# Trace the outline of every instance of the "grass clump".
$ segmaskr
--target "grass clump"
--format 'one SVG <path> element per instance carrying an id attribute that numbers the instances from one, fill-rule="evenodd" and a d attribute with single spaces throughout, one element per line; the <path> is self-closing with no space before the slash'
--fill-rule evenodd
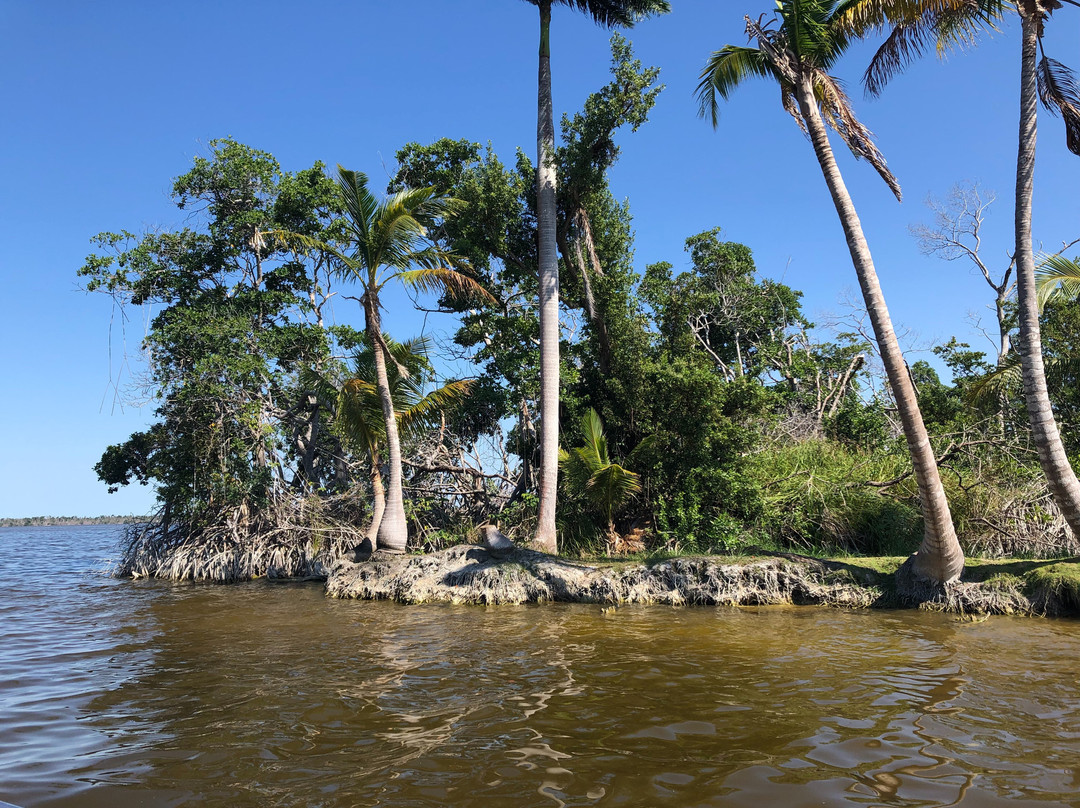
<path id="1" fill-rule="evenodd" d="M 1060 562 L 1035 567 L 1026 573 L 1025 578 L 1027 591 L 1036 609 L 1042 613 L 1055 615 L 1080 613 L 1080 563 L 1068 562 Z"/>

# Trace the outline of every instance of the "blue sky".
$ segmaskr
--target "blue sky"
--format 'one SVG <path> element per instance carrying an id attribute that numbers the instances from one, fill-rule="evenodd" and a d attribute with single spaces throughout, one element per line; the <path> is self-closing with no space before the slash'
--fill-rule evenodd
<path id="1" fill-rule="evenodd" d="M 366 171 L 381 188 L 401 144 L 446 136 L 490 142 L 507 162 L 518 145 L 535 153 L 537 14 L 521 0 L 418 0 L 412 3 L 191 2 L 180 4 L 5 1 L 0 7 L 0 25 L 7 35 L 0 61 L 0 270 L 3 279 L 0 324 L 0 418 L 8 434 L 0 470 L 0 515 L 143 513 L 152 505 L 152 491 L 138 486 L 110 497 L 90 469 L 103 449 L 149 422 L 152 406 L 117 405 L 111 389 L 126 351 L 135 357 L 142 328 L 139 311 L 125 324 L 106 298 L 79 292 L 76 276 L 97 231 L 169 229 L 186 223 L 167 198 L 170 184 L 215 137 L 229 136 L 274 154 L 288 171 L 307 167 L 317 160 Z M 637 267 L 663 259 L 685 267 L 684 238 L 714 226 L 753 248 L 760 272 L 805 291 L 806 312 L 817 318 L 856 284 L 843 237 L 808 142 L 779 106 L 777 90 L 761 82 L 747 84 L 725 108 L 717 132 L 697 117 L 693 93 L 702 64 L 714 48 L 745 41 L 742 15 L 768 12 L 771 4 L 754 0 L 672 0 L 672 14 L 643 23 L 629 34 L 642 61 L 660 66 L 666 87 L 647 126 L 622 138 L 623 154 L 611 177 L 616 195 L 629 198 L 635 219 Z M 969 312 L 987 313 L 988 289 L 967 267 L 921 256 L 906 228 L 930 217 L 922 203 L 927 194 L 944 195 L 957 181 L 976 180 L 999 193 L 985 250 L 1002 261 L 1010 243 L 1018 101 L 1018 30 L 1012 24 L 973 51 L 917 64 L 878 100 L 864 101 L 856 85 L 871 51 L 860 46 L 837 68 L 905 190 L 905 203 L 898 204 L 871 168 L 841 153 L 840 164 L 862 218 L 893 316 L 931 342 L 957 336 L 987 349 L 968 321 Z M 556 114 L 574 110 L 607 79 L 609 34 L 565 8 L 553 14 L 552 50 Z M 1080 161 L 1066 152 L 1061 122 L 1041 115 L 1034 234 L 1049 247 L 1080 235 L 1075 201 Z M 1053 56 L 1080 67 L 1062 29 L 1075 23 L 1065 9 L 1049 42 Z M 397 313 L 390 329 L 404 337 L 419 330 L 419 318 Z"/>

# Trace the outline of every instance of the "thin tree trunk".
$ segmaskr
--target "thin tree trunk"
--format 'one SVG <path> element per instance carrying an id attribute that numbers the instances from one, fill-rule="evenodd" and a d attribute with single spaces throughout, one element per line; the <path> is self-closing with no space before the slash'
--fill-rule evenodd
<path id="1" fill-rule="evenodd" d="M 1008 291 L 1004 285 L 997 291 L 996 306 L 996 314 L 999 327 L 999 351 L 997 359 L 997 367 L 1000 368 L 1005 362 L 1012 348 L 1009 324 L 1006 309 Z"/>
<path id="2" fill-rule="evenodd" d="M 373 494 L 373 506 L 371 523 L 366 532 L 365 537 L 375 545 L 386 507 L 386 500 L 380 467 L 380 460 L 377 451 L 372 451 L 371 456 L 370 478 Z"/>
<path id="3" fill-rule="evenodd" d="M 996 364 L 998 370 L 1003 367 L 1012 348 L 1010 332 L 1006 310 L 1007 294 L 1008 272 L 997 290 L 996 312 L 999 328 L 999 351 Z M 1008 408 L 1008 394 L 1003 391 L 997 397 L 996 423 L 998 434 L 1002 437 L 1006 437 L 1006 412 Z"/>
<path id="4" fill-rule="evenodd" d="M 1015 224 L 1015 248 L 1019 318 L 1018 352 L 1020 356 L 1026 407 L 1040 462 L 1055 501 L 1075 535 L 1080 539 L 1080 483 L 1069 463 L 1053 413 L 1045 379 L 1031 233 L 1031 223 L 1037 127 L 1037 93 L 1036 70 L 1038 39 L 1039 12 L 1034 2 L 1020 3 L 1022 27 L 1022 59 L 1019 140 L 1017 166 Z"/>
<path id="5" fill-rule="evenodd" d="M 798 103 L 844 231 L 865 303 L 902 422 L 919 489 L 924 521 L 923 541 L 914 559 L 914 571 L 918 576 L 937 583 L 946 583 L 957 579 L 963 570 L 964 556 L 956 536 L 948 504 L 938 471 L 937 462 L 924 425 L 913 385 L 895 335 L 870 252 L 856 211 L 837 165 L 808 78 L 802 77 L 798 86 Z"/>
<path id="6" fill-rule="evenodd" d="M 385 352 L 385 344 L 382 338 L 377 298 L 369 290 L 364 296 L 368 333 L 373 345 L 377 388 L 384 417 L 389 478 L 384 512 L 378 529 L 377 540 L 380 548 L 393 552 L 404 552 L 407 546 L 408 530 L 403 504 L 401 451 L 396 418 L 390 391 Z"/>
<path id="7" fill-rule="evenodd" d="M 554 161 L 554 129 L 551 84 L 549 36 L 551 13 L 551 0 L 539 0 L 540 28 L 538 95 L 537 217 L 539 258 L 539 301 L 541 384 L 540 406 L 541 428 L 541 466 L 539 496 L 539 517 L 534 543 L 542 551 L 556 554 L 558 547 L 555 521 L 557 489 L 559 428 L 559 352 L 558 267 L 556 233 L 556 169 Z"/>
<path id="8" fill-rule="evenodd" d="M 602 374 L 609 373 L 611 348 L 610 341 L 605 322 L 599 312 L 595 299 L 587 267 L 585 263 L 580 241 L 575 241 L 572 256 L 568 245 L 566 233 L 558 234 L 557 242 L 564 259 L 568 265 L 574 265 L 578 270 L 581 277 L 585 311 L 597 339 L 598 349 L 598 364 Z"/>
<path id="9" fill-rule="evenodd" d="M 597 278 L 604 277 L 603 269 L 597 253 L 591 225 L 591 218 L 585 208 L 579 206 L 576 214 L 576 218 L 584 240 L 592 269 Z M 604 318 L 598 307 L 594 303 L 595 317 L 594 325 L 596 329 L 600 344 L 600 363 L 602 372 L 607 373 L 609 368 L 612 351 L 609 335 Z M 583 276 L 588 287 L 588 294 L 592 295 L 591 284 L 583 264 Z"/>

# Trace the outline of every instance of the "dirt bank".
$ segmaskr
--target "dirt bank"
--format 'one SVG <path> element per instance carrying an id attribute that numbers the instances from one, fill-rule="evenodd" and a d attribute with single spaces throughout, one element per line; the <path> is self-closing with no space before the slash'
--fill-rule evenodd
<path id="1" fill-rule="evenodd" d="M 434 554 L 418 556 L 391 556 L 380 554 L 360 564 L 340 560 L 329 572 L 326 592 L 337 598 L 388 599 L 409 603 L 436 602 L 487 604 L 517 604 L 556 601 L 610 604 L 639 603 L 682 605 L 816 604 L 849 607 L 868 607 L 884 594 L 876 587 L 857 584 L 849 573 L 813 561 L 797 562 L 780 558 L 761 558 L 736 564 L 726 559 L 697 557 L 679 558 L 653 563 L 591 563 L 567 560 L 520 548 L 499 561 L 479 546 L 456 546 Z"/>
<path id="2" fill-rule="evenodd" d="M 638 603 L 676 605 L 760 605 L 801 604 L 856 608 L 879 607 L 887 608 L 914 607 L 970 614 L 1080 615 L 1080 564 L 1055 561 L 973 562 L 964 575 L 972 579 L 944 588 L 919 587 L 910 577 L 902 559 L 823 560 L 782 554 L 735 559 L 719 557 L 683 557 L 648 563 L 571 561 L 520 548 L 498 561 L 480 546 L 458 546 L 427 555 L 388 555 L 379 553 L 363 564 L 340 560 L 330 568 L 326 588 L 329 595 L 336 598 L 387 599 L 405 603 L 441 602 L 475 604 L 515 604 L 549 602 L 582 602 L 604 604 Z"/>

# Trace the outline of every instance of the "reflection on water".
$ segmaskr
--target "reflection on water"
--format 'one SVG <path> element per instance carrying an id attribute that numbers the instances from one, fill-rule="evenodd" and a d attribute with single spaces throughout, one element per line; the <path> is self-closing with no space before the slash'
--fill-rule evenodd
<path id="1" fill-rule="evenodd" d="M 590 606 L 504 607 L 413 606 L 326 601 L 318 587 L 262 583 L 233 587 L 117 582 L 85 572 L 115 535 L 102 529 L 0 531 L 0 799 L 27 806 L 490 806 L 919 806 L 1070 805 L 1080 803 L 1075 761 L 1080 759 L 1080 623 L 998 619 L 972 624 L 933 614 L 784 609 L 624 608 L 609 613 Z M 48 580 L 27 573 L 57 555 L 70 561 Z"/>

